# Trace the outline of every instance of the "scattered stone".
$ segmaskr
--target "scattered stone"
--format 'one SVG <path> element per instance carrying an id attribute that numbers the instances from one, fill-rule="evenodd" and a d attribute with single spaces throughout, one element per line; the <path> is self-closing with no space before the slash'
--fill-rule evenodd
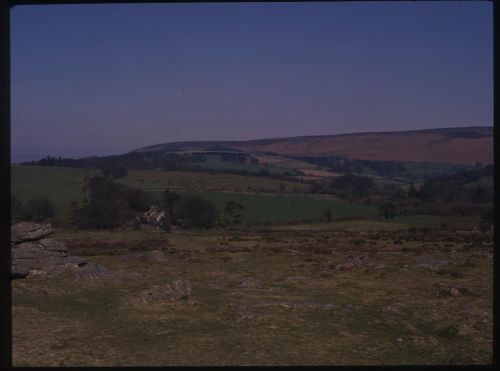
<path id="1" fill-rule="evenodd" d="M 472 295 L 471 291 L 467 288 L 463 287 L 451 287 L 453 288 L 448 288 L 440 289 L 438 296 L 442 297 L 447 296 L 451 296 L 456 297 L 460 295 Z"/>
<path id="2" fill-rule="evenodd" d="M 152 263 L 159 262 L 167 260 L 167 258 L 164 252 L 156 249 L 157 250 L 153 250 L 144 252 L 133 252 L 125 254 L 122 258 L 124 260 L 130 260 L 139 261 L 147 263 Z"/>
<path id="3" fill-rule="evenodd" d="M 431 344 L 435 346 L 439 345 L 439 341 L 436 337 L 432 336 L 429 336 L 428 339 Z"/>
<path id="4" fill-rule="evenodd" d="M 473 257 L 471 256 L 470 255 L 462 265 L 464 267 L 475 267 L 476 265 L 473 260 Z"/>
<path id="5" fill-rule="evenodd" d="M 439 268 L 440 266 L 448 264 L 449 262 L 448 260 L 440 259 L 430 257 L 427 257 L 420 259 L 420 264 L 417 266 L 433 270 Z"/>
<path id="6" fill-rule="evenodd" d="M 153 286 L 148 289 L 141 292 L 137 295 L 138 298 L 146 302 L 165 301 L 177 301 L 185 299 L 191 295 L 192 287 L 191 283 L 186 280 L 175 280 L 169 284 L 165 284 L 161 285 Z"/>
<path id="7" fill-rule="evenodd" d="M 250 306 L 229 304 L 223 314 L 226 319 L 239 322 L 241 321 L 261 318 L 265 315 L 262 312 L 254 308 L 248 307 Z"/>
<path id="8" fill-rule="evenodd" d="M 286 277 L 285 280 L 286 282 L 303 281 L 307 279 L 305 276 L 288 276 L 290 277 Z"/>
<path id="9" fill-rule="evenodd" d="M 91 263 L 81 262 L 83 263 L 78 264 L 78 268 L 72 268 L 79 278 L 90 279 L 106 278 L 111 277 L 112 274 L 110 270 L 102 266 Z"/>
<path id="10" fill-rule="evenodd" d="M 249 278 L 244 279 L 239 286 L 240 288 L 251 289 L 259 289 L 263 288 L 263 286 L 260 280 L 257 280 L 252 277 L 247 277 Z"/>
<path id="11" fill-rule="evenodd" d="M 348 258 L 344 263 L 339 264 L 334 268 L 337 270 L 352 270 L 359 267 L 368 265 L 368 256 L 366 255 L 358 255 L 360 256 L 352 257 Z"/>

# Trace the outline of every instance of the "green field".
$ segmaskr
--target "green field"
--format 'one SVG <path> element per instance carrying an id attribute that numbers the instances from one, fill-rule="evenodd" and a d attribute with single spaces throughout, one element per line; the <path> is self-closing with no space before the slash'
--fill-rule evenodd
<path id="1" fill-rule="evenodd" d="M 78 168 L 30 166 L 26 165 L 13 165 L 11 168 L 11 194 L 24 203 L 30 199 L 41 198 L 48 198 L 54 203 L 57 217 L 66 217 L 70 209 L 70 205 L 72 201 L 81 201 L 83 198 L 82 188 L 85 176 L 98 173 L 98 171 Z"/>
<path id="2" fill-rule="evenodd" d="M 149 190 L 162 190 L 166 188 L 178 190 L 230 191 L 235 192 L 278 192 L 282 186 L 286 192 L 296 192 L 294 193 L 306 192 L 310 186 L 304 183 L 278 180 L 266 177 L 248 176 L 231 174 L 178 171 L 130 170 L 126 178 L 117 181 L 127 186 Z"/>
<path id="3" fill-rule="evenodd" d="M 213 202 L 219 209 L 223 209 L 226 201 L 233 200 L 243 205 L 246 210 L 243 215 L 243 223 L 279 223 L 291 221 L 319 220 L 325 207 L 331 206 L 333 218 L 355 217 L 372 218 L 377 214 L 377 209 L 371 206 L 355 204 L 327 195 L 310 195 L 269 193 L 263 194 L 200 191 L 196 187 L 190 188 L 185 185 L 202 184 L 223 187 L 223 182 L 244 187 L 244 185 L 274 191 L 282 182 L 287 187 L 303 187 L 308 185 L 298 183 L 278 181 L 271 179 L 220 174 L 215 174 L 164 172 L 166 178 L 161 178 L 161 172 L 143 171 L 131 171 L 128 177 L 119 181 L 122 183 L 147 190 L 158 200 L 162 197 L 162 190 L 167 187 L 176 184 L 184 189 L 181 193 L 198 194 Z M 90 171 L 83 169 L 60 167 L 49 167 L 14 165 L 12 169 L 12 194 L 24 202 L 33 198 L 45 197 L 51 200 L 56 205 L 56 217 L 65 218 L 69 215 L 71 201 L 81 201 L 83 197 L 81 190 L 84 178 Z"/>
<path id="4" fill-rule="evenodd" d="M 352 203 L 329 195 L 295 195 L 273 194 L 248 194 L 224 192 L 190 192 L 190 194 L 197 194 L 213 202 L 219 209 L 223 209 L 226 202 L 232 200 L 240 204 L 245 207 L 246 211 L 242 213 L 242 219 L 245 224 L 262 223 L 281 223 L 293 221 L 313 221 L 321 219 L 323 211 L 326 207 L 330 207 L 334 219 L 351 217 L 370 218 L 374 218 L 378 213 L 378 209 L 372 206 Z"/>
<path id="5" fill-rule="evenodd" d="M 369 224 L 378 217 L 377 207 L 353 203 L 328 195 L 298 194 L 276 193 L 282 183 L 287 191 L 299 190 L 304 193 L 307 189 L 308 184 L 283 181 L 267 178 L 226 174 L 208 174 L 192 172 L 167 172 L 143 170 L 144 171 L 130 171 L 127 177 L 118 181 L 128 186 L 146 190 L 157 200 L 161 199 L 163 189 L 169 188 L 181 193 L 198 194 L 214 203 L 219 210 L 223 209 L 227 201 L 233 200 L 246 207 L 241 219 L 245 224 L 266 223 L 284 223 L 294 221 L 321 221 L 323 209 L 329 206 L 332 211 L 333 219 L 354 218 L 358 217 L 366 220 L 363 225 L 370 229 Z M 97 173 L 97 170 L 62 167 L 48 167 L 21 165 L 12 165 L 12 194 L 24 203 L 30 199 L 45 197 L 51 200 L 55 205 L 57 218 L 68 218 L 70 211 L 71 201 L 81 201 L 83 197 L 82 188 L 85 176 Z M 384 224 L 384 227 L 394 228 L 416 226 L 438 226 L 442 223 L 453 225 L 466 223 L 477 224 L 476 218 L 430 216 L 426 215 L 416 215 L 412 216 L 400 216 L 395 219 L 381 221 L 377 223 L 391 223 L 396 225 L 391 226 Z M 249 193 L 252 191 L 258 191 L 264 193 Z"/>

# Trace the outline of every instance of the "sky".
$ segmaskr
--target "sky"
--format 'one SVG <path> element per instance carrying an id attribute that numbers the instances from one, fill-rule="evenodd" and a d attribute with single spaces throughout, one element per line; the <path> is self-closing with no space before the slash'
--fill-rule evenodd
<path id="1" fill-rule="evenodd" d="M 243 140 L 292 136 L 334 134 L 369 131 L 392 131 L 461 126 L 493 126 L 493 26 L 491 2 L 426 2 L 354 2 L 306 3 L 114 4 L 18 6 L 11 9 L 11 52 L 12 152 L 14 160 L 50 155 L 67 157 L 118 154 L 158 143 L 191 140 Z"/>

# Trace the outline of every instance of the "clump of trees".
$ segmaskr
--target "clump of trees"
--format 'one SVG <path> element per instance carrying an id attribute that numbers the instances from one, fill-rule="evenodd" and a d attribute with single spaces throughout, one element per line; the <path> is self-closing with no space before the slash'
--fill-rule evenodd
<path id="1" fill-rule="evenodd" d="M 231 200 L 226 203 L 226 204 L 224 208 L 224 221 L 226 225 L 241 225 L 242 223 L 242 214 L 245 210 L 244 206 L 232 200 Z"/>
<path id="2" fill-rule="evenodd" d="M 55 207 L 52 201 L 46 198 L 42 198 L 30 199 L 24 205 L 20 200 L 14 196 L 11 196 L 11 219 L 14 221 L 27 220 L 42 221 L 55 216 Z"/>
<path id="3" fill-rule="evenodd" d="M 131 189 L 119 184 L 104 176 L 96 176 L 88 179 L 86 184 L 82 190 L 86 195 L 82 206 L 74 209 L 72 216 L 72 222 L 80 228 L 87 229 L 95 228 L 96 229 L 116 227 L 122 225 L 134 215 L 134 212 L 143 212 L 147 210 L 152 203 L 150 197 L 143 191 L 139 189 Z"/>
<path id="4" fill-rule="evenodd" d="M 177 224 L 177 218 L 176 220 L 175 210 L 178 203 L 181 198 L 181 196 L 174 192 L 172 192 L 167 189 L 166 189 L 163 194 L 163 200 L 162 205 L 169 215 L 170 222 L 173 224 Z"/>
<path id="5" fill-rule="evenodd" d="M 82 191 L 86 194 L 81 206 L 73 204 L 72 220 L 73 224 L 82 229 L 102 229 L 118 227 L 127 223 L 149 210 L 153 203 L 149 195 L 142 190 L 129 188 L 112 180 L 108 177 L 100 176 L 95 176 L 88 179 Z M 172 225 L 190 229 L 202 229 L 213 228 L 219 223 L 226 225 L 241 225 L 241 217 L 245 207 L 233 201 L 229 201 L 224 209 L 223 219 L 219 217 L 218 211 L 214 204 L 199 195 L 189 195 L 183 196 L 165 189 L 159 210 L 166 213 L 165 223 L 160 227 L 168 231 Z M 131 225 L 135 228 L 140 228 L 140 219 Z"/>
<path id="6" fill-rule="evenodd" d="M 387 219 L 388 218 L 393 218 L 396 216 L 397 212 L 397 210 L 394 204 L 390 202 L 386 202 L 379 206 L 379 211 L 381 215 L 382 216 Z"/>
<path id="7" fill-rule="evenodd" d="M 326 219 L 328 222 L 332 222 L 333 216 L 333 215 L 330 205 L 323 210 L 323 215 Z"/>
<path id="8" fill-rule="evenodd" d="M 480 229 L 484 232 L 488 231 L 489 230 L 493 227 L 494 223 L 494 210 L 493 208 L 489 208 L 483 212 L 481 216 Z"/>

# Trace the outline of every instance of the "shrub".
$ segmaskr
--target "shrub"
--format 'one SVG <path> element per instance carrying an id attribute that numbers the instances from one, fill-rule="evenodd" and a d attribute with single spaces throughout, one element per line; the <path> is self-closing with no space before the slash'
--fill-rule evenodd
<path id="1" fill-rule="evenodd" d="M 394 218 L 396 214 L 396 210 L 395 205 L 389 202 L 385 202 L 387 203 L 382 204 L 379 208 L 380 215 L 384 216 L 386 219 L 389 218 Z"/>
<path id="2" fill-rule="evenodd" d="M 84 229 L 103 229 L 116 227 L 122 225 L 131 215 L 127 202 L 124 200 L 113 200 L 105 202 L 98 202 L 92 201 L 75 210 L 72 217 L 73 223 L 78 227 Z"/>
<path id="3" fill-rule="evenodd" d="M 151 196 L 141 189 L 133 189 L 127 190 L 126 194 L 126 198 L 131 209 L 135 211 L 142 212 L 148 211 L 151 205 L 152 205 L 152 201 Z"/>
<path id="4" fill-rule="evenodd" d="M 232 200 L 231 200 L 226 203 L 224 210 L 224 218 L 226 223 L 230 225 L 240 225 L 242 222 L 241 217 L 242 217 L 241 213 L 246 210 L 243 206 L 236 202 Z"/>
<path id="5" fill-rule="evenodd" d="M 115 183 L 111 180 L 102 176 L 96 176 L 88 180 L 86 185 L 83 190 L 87 193 L 87 202 L 81 207 L 74 210 L 72 216 L 72 222 L 77 226 L 84 229 L 93 228 L 110 228 L 118 226 L 126 222 L 127 219 L 131 217 L 132 211 L 126 197 L 126 190 L 124 186 Z"/>
<path id="6" fill-rule="evenodd" d="M 326 207 L 323 211 L 323 215 L 329 223 L 330 222 L 332 221 L 333 214 L 331 208 L 332 207 Z"/>
<path id="7" fill-rule="evenodd" d="M 178 210 L 177 214 L 181 225 L 187 228 L 212 228 L 215 224 L 217 213 L 216 207 L 210 202 L 199 196 L 188 196 L 182 198 L 178 206 Z"/>
<path id="8" fill-rule="evenodd" d="M 38 199 L 32 199 L 28 201 L 25 205 L 24 210 L 24 217 L 31 220 L 35 220 L 39 221 L 44 220 L 48 218 L 54 217 L 55 213 L 55 208 L 53 204 L 49 199 L 45 198 L 40 198 Z"/>
<path id="9" fill-rule="evenodd" d="M 176 193 L 172 192 L 167 189 L 163 192 L 163 206 L 167 211 L 169 214 L 170 223 L 174 224 L 176 223 L 176 219 L 175 210 L 178 203 L 181 198 L 181 196 Z"/>
<path id="10" fill-rule="evenodd" d="M 167 232 L 170 232 L 171 228 L 171 220 L 170 215 L 167 210 L 167 212 L 165 214 L 165 218 L 162 224 L 161 225 L 161 229 Z"/>
<path id="11" fill-rule="evenodd" d="M 490 229 L 494 222 L 494 212 L 493 208 L 488 208 L 487 210 L 483 212 L 481 216 L 480 229 L 482 232 L 486 232 Z"/>

